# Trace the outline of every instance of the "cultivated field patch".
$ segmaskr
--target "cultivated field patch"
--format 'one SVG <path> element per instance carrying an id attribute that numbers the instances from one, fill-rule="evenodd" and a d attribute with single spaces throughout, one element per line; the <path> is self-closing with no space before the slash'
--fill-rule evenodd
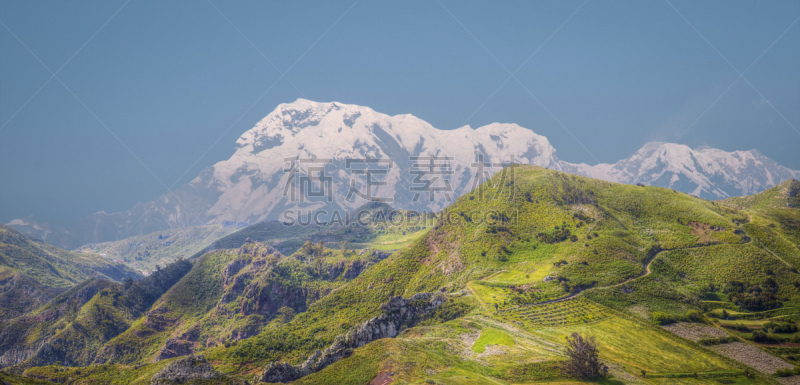
<path id="1" fill-rule="evenodd" d="M 679 336 L 696 342 L 702 339 L 723 338 L 728 337 L 728 334 L 724 331 L 714 327 L 703 324 L 683 322 L 662 326 L 665 329 Z"/>
<path id="2" fill-rule="evenodd" d="M 497 312 L 503 317 L 530 327 L 556 327 L 595 322 L 611 317 L 612 313 L 603 307 L 581 297 L 576 297 L 564 301 L 541 305 L 530 305 L 516 306 Z"/>
<path id="3" fill-rule="evenodd" d="M 716 345 L 708 348 L 720 354 L 745 364 L 765 374 L 772 374 L 779 369 L 792 369 L 794 366 L 752 345 L 741 342 L 734 342 L 726 344 Z"/>

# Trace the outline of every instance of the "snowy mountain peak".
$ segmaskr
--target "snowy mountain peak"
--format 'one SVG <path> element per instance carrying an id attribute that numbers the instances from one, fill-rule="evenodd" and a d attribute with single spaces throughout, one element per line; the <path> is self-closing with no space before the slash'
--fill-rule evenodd
<path id="1" fill-rule="evenodd" d="M 593 166 L 565 164 L 565 170 L 610 181 L 622 183 L 640 183 L 672 188 L 710 199 L 716 199 L 756 193 L 787 179 L 800 176 L 800 172 L 783 167 L 755 150 L 729 152 L 705 146 L 692 149 L 688 146 L 674 143 L 652 142 L 646 144 L 632 156 L 612 164 L 601 164 Z"/>
<path id="2" fill-rule="evenodd" d="M 407 114 L 392 116 L 376 112 L 368 107 L 331 102 L 321 103 L 300 99 L 292 103 L 282 104 L 239 138 L 236 151 L 230 159 L 218 163 L 191 183 L 196 186 L 214 186 L 220 196 L 205 214 L 215 221 L 224 220 L 246 222 L 277 218 L 280 212 L 288 207 L 306 207 L 308 203 L 289 201 L 285 186 L 293 180 L 287 171 L 292 158 L 298 158 L 298 171 L 302 174 L 309 173 L 308 167 L 323 168 L 334 192 L 330 202 L 316 203 L 316 207 L 338 207 L 352 209 L 365 203 L 364 197 L 346 199 L 354 176 L 346 162 L 363 159 L 380 159 L 390 164 L 375 194 L 390 198 L 394 207 L 424 210 L 439 210 L 475 186 L 475 163 L 480 160 L 497 168 L 494 173 L 510 162 L 532 164 L 554 168 L 560 167 L 555 150 L 546 138 L 516 124 L 495 123 L 473 129 L 467 126 L 452 130 L 439 130 L 420 118 Z M 436 158 L 428 161 L 447 166 L 448 176 L 438 178 L 439 186 L 433 186 L 442 192 L 440 199 L 420 199 L 421 194 L 413 189 L 420 183 L 418 165 L 421 158 Z"/>

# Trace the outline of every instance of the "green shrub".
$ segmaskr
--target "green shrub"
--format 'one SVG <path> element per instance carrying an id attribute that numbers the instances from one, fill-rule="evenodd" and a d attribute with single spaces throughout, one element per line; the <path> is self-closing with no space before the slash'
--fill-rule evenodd
<path id="1" fill-rule="evenodd" d="M 678 321 L 675 316 L 666 313 L 660 312 L 654 312 L 652 316 L 654 321 L 659 324 L 662 325 L 668 325 L 674 323 Z"/>

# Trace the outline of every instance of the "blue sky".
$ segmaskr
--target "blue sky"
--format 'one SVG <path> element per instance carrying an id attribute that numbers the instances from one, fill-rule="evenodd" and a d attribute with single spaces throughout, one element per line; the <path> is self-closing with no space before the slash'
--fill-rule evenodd
<path id="1" fill-rule="evenodd" d="M 169 2 L 143 0 L 82 2 L 0 1 L 0 187 L 0 222 L 30 215 L 62 225 L 97 211 L 115 212 L 163 194 L 167 188 L 189 182 L 202 169 L 232 154 L 235 139 L 279 104 L 300 98 L 358 104 L 389 114 L 411 113 L 442 129 L 512 121 L 546 136 L 558 151 L 558 158 L 573 162 L 613 162 L 630 155 L 648 141 L 664 141 L 732 150 L 757 149 L 787 167 L 800 170 L 800 1 L 535 1 L 498 3 L 453 1 L 234 2 L 211 1 Z"/>

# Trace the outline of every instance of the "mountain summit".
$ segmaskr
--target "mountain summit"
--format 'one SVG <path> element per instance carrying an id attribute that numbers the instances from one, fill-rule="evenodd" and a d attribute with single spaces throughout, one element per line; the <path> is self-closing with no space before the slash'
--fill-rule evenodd
<path id="1" fill-rule="evenodd" d="M 632 156 L 612 164 L 599 164 L 591 167 L 585 164 L 564 166 L 565 171 L 614 182 L 634 184 L 638 183 L 671 188 L 709 199 L 718 199 L 757 193 L 780 183 L 785 180 L 800 177 L 800 171 L 795 171 L 780 165 L 756 150 L 728 152 L 710 147 L 701 147 L 693 149 L 685 145 L 671 143 L 651 142 L 646 144 Z"/>
<path id="2" fill-rule="evenodd" d="M 280 217 L 283 210 L 294 207 L 345 209 L 352 210 L 372 199 L 385 201 L 396 207 L 421 210 L 440 210 L 482 181 L 473 179 L 479 167 L 490 175 L 502 168 L 504 164 L 523 163 L 553 168 L 559 165 L 555 150 L 546 138 L 515 124 L 493 124 L 473 129 L 468 126 L 448 131 L 436 129 L 425 121 L 411 115 L 387 116 L 366 107 L 336 103 L 318 103 L 301 99 L 293 103 L 281 105 L 237 140 L 237 150 L 231 158 L 214 165 L 192 183 L 217 190 L 220 195 L 205 215 L 218 220 L 253 222 Z M 320 192 L 326 198 L 304 203 L 298 190 L 315 178 Z M 293 163 L 300 174 L 293 176 Z"/>
<path id="3" fill-rule="evenodd" d="M 729 152 L 706 147 L 694 149 L 674 143 L 649 143 L 630 157 L 613 164 L 585 165 L 560 161 L 547 138 L 519 125 L 496 123 L 476 128 L 466 126 L 451 130 L 441 130 L 412 115 L 389 116 L 365 107 L 334 102 L 322 103 L 300 99 L 280 105 L 237 140 L 234 155 L 202 171 L 198 177 L 164 197 L 136 205 L 129 210 L 115 213 L 98 212 L 68 229 L 52 227 L 29 218 L 13 221 L 9 224 L 22 232 L 63 248 L 74 248 L 84 244 L 107 241 L 174 228 L 231 221 L 249 223 L 273 219 L 292 220 L 313 210 L 338 211 L 353 210 L 371 200 L 383 201 L 397 208 L 438 211 L 510 163 L 529 164 L 610 181 L 633 184 L 638 183 L 672 188 L 704 198 L 717 199 L 759 192 L 790 178 L 800 178 L 800 172 L 782 166 L 754 150 Z"/>

